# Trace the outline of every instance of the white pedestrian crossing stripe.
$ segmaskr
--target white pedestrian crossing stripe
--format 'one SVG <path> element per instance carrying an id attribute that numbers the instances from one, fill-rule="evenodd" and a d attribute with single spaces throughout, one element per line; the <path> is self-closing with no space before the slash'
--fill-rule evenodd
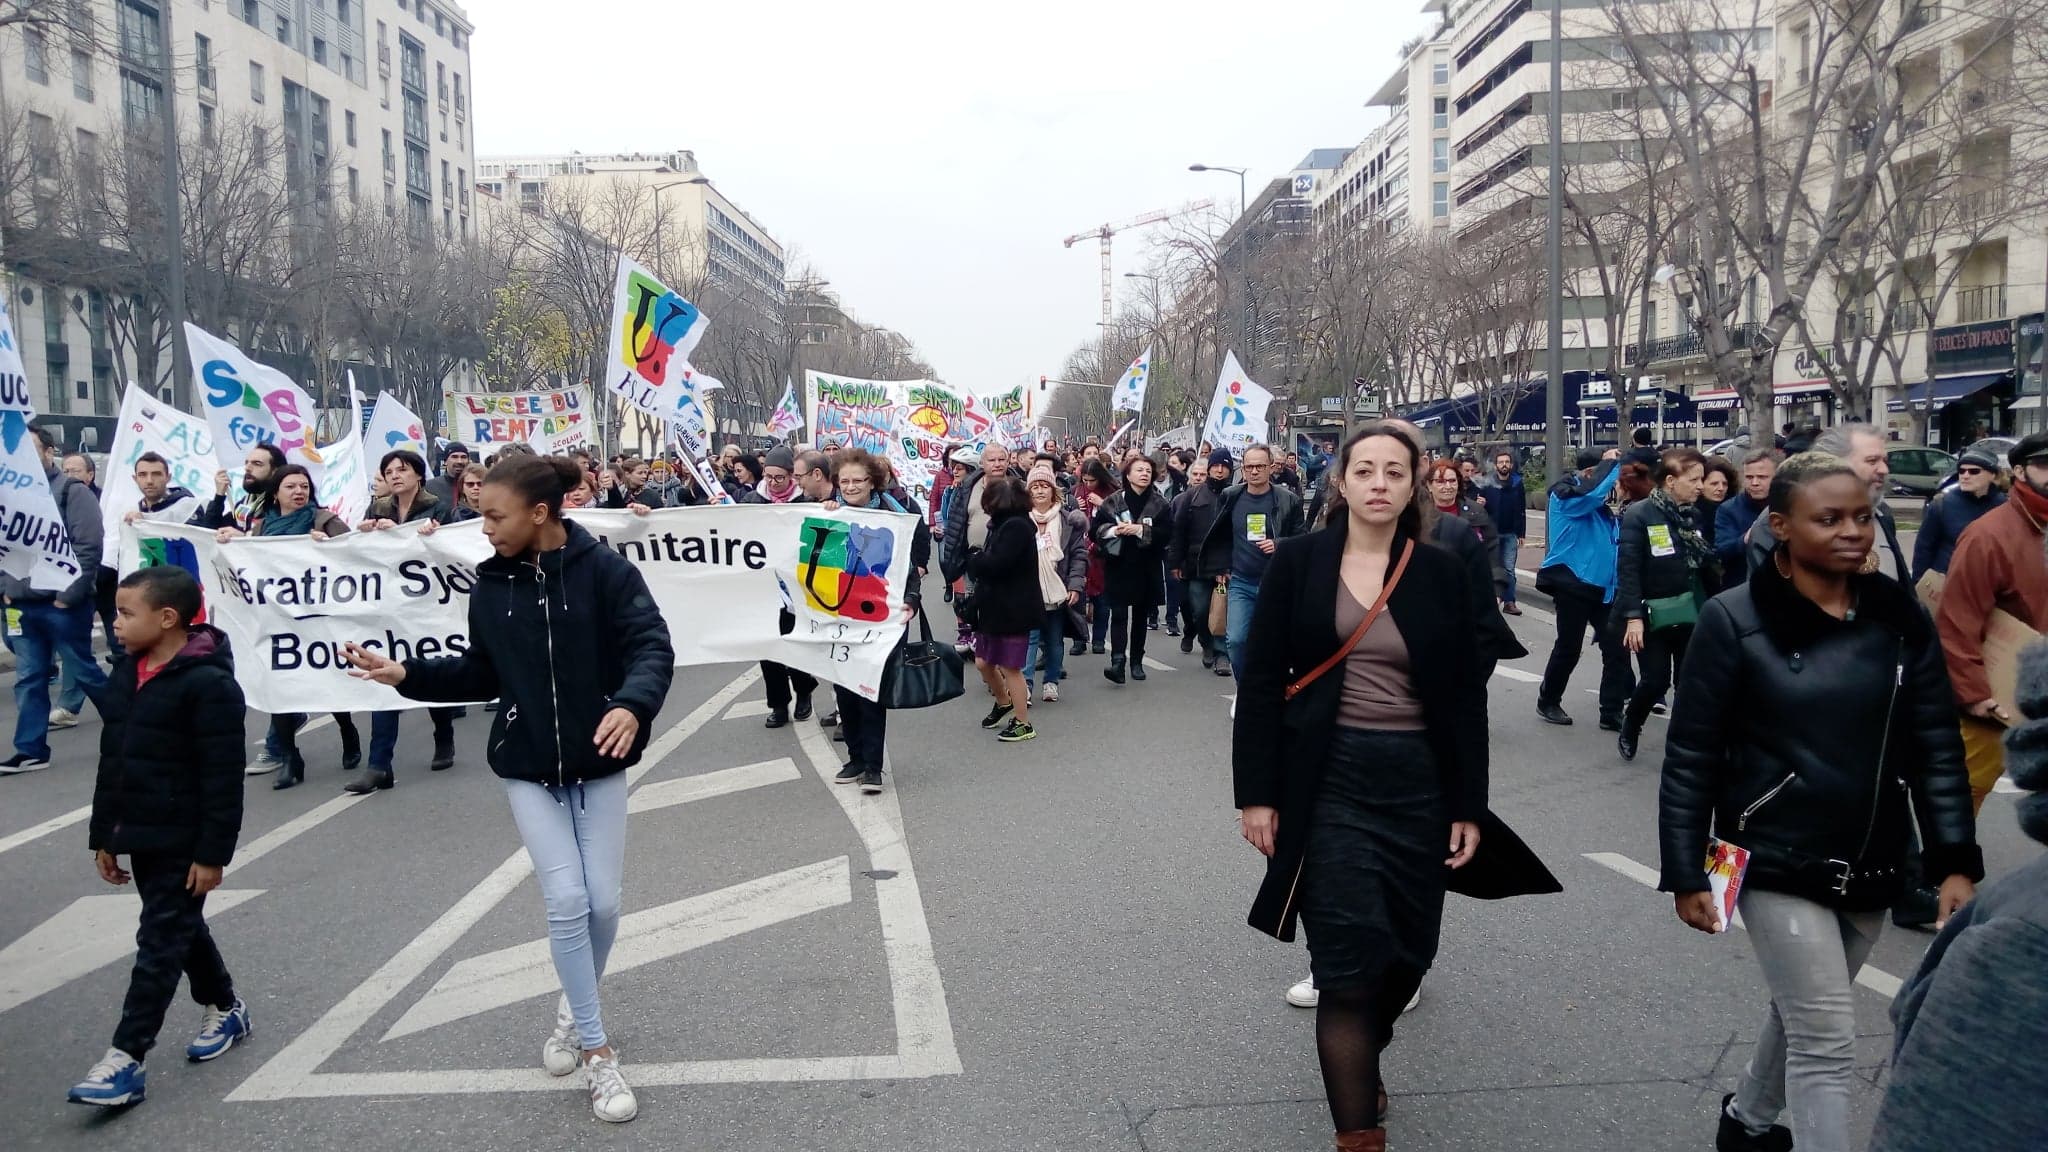
<path id="1" fill-rule="evenodd" d="M 723 718 L 728 720 L 767 716 L 771 710 L 766 699 L 750 699 L 740 701 L 734 704 L 724 714 Z"/>
<path id="2" fill-rule="evenodd" d="M 802 724 L 795 731 L 818 782 L 847 815 L 868 857 L 864 872 L 874 876 L 880 933 L 894 1005 L 895 1049 L 872 1054 L 657 1062 L 658 1053 L 636 1052 L 630 1074 L 636 1085 L 917 1078 L 959 1074 L 962 1068 L 895 791 L 874 798 L 829 785 L 840 764 L 823 730 Z M 323 1067 L 532 875 L 524 849 L 509 857 L 418 936 L 229 1095 L 229 1101 L 579 1089 L 578 1078 L 553 1079 L 524 1059 L 509 1067 L 449 1068 L 363 1072 L 322 1071 Z M 652 964 L 712 943 L 852 902 L 852 858 L 841 856 L 627 915 L 610 964 L 612 972 Z M 460 960 L 406 1010 L 382 1038 L 389 1040 L 444 1025 L 499 1007 L 550 996 L 558 989 L 544 939 Z M 803 778 L 794 760 L 787 758 L 653 783 L 632 793 L 628 812 L 646 813 Z M 653 742 L 628 779 L 630 787 L 712 719 L 720 717 L 760 676 L 750 669 Z M 552 1006 L 535 1009 L 536 1023 L 552 1018 Z"/>

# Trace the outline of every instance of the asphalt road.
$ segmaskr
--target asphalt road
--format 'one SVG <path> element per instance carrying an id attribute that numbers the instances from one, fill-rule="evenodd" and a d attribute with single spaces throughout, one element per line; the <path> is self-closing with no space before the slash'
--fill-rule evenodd
<path id="1" fill-rule="evenodd" d="M 1072 660 L 1068 698 L 1035 711 L 1040 739 L 1005 747 L 975 727 L 985 696 L 891 718 L 889 793 L 871 800 L 825 782 L 836 747 L 812 724 L 764 732 L 758 681 L 747 667 L 683 669 L 655 733 L 660 756 L 638 781 L 628 857 L 627 921 L 606 986 L 607 1019 L 641 1096 L 641 1118 L 620 1130 L 593 1121 L 580 1094 L 537 1068 L 554 1001 L 543 915 L 500 791 L 480 759 L 487 717 L 462 720 L 459 766 L 430 776 L 425 717 L 406 720 L 396 791 L 345 801 L 333 728 L 312 734 L 308 784 L 282 794 L 253 779 L 239 864 L 212 902 L 216 935 L 256 1018 L 256 1037 L 215 1063 L 188 1066 L 180 1052 L 200 1013 L 187 999 L 173 1007 L 143 1106 L 114 1115 L 65 1104 L 64 1091 L 106 1047 L 125 985 L 134 911 L 95 878 L 76 813 L 89 802 L 97 721 L 55 736 L 56 767 L 0 785 L 0 1149 L 112 1151 L 202 1148 L 337 1150 L 640 1146 L 692 1149 L 1311 1150 L 1330 1146 L 1309 1014 L 1281 1000 L 1306 958 L 1243 925 L 1261 862 L 1236 834 L 1227 778 L 1228 680 L 1213 677 L 1156 633 L 1150 681 L 1112 689 L 1094 655 Z M 1452 898 L 1438 964 L 1388 1059 L 1393 1139 L 1401 1149 L 1660 1150 L 1708 1147 L 1714 1105 L 1748 1054 L 1765 997 L 1744 936 L 1700 937 L 1642 882 L 1653 863 L 1658 724 L 1632 766 L 1593 725 L 1591 652 L 1570 698 L 1581 725 L 1554 729 L 1533 719 L 1534 674 L 1549 643 L 1548 619 L 1533 611 L 1516 622 L 1536 656 L 1502 669 L 1492 687 L 1493 806 L 1541 852 L 1568 888 L 1563 895 L 1486 905 Z M 1868 1128 L 1888 1051 L 1887 980 L 1910 972 L 1928 937 L 1888 930 L 1860 992 L 1858 1123 Z M 2032 858 L 2006 796 L 1993 797 L 1981 824 L 1994 874 Z"/>

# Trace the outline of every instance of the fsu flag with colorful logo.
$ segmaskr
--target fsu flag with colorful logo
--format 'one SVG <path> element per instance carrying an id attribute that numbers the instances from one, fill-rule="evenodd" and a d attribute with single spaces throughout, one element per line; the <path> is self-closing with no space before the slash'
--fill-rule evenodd
<path id="1" fill-rule="evenodd" d="M 675 410 L 678 396 L 696 391 L 688 358 L 708 328 L 708 319 L 697 307 L 666 286 L 630 257 L 620 256 L 606 385 L 612 393 L 651 413 L 666 416 Z"/>
<path id="2" fill-rule="evenodd" d="M 786 381 L 785 391 L 768 424 L 770 435 L 781 436 L 803 428 L 803 418 L 794 392 L 793 381 Z"/>
<path id="3" fill-rule="evenodd" d="M 1265 442 L 1268 436 L 1267 410 L 1274 396 L 1270 391 L 1250 380 L 1244 373 L 1233 352 L 1227 352 L 1202 437 L 1217 446 L 1229 448 L 1234 456 L 1240 456 L 1248 447 Z"/>
<path id="4" fill-rule="evenodd" d="M 1111 411 L 1142 413 L 1149 374 L 1149 364 L 1152 348 L 1148 347 L 1139 357 L 1134 360 L 1114 387 L 1111 404 Z"/>

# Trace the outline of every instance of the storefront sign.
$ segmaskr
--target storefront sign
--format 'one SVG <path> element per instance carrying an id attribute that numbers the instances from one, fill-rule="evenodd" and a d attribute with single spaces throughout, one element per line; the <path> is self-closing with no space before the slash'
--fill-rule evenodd
<path id="1" fill-rule="evenodd" d="M 1958 374 L 2011 371 L 2014 366 L 2014 328 L 2010 321 L 1996 320 L 1934 329 L 1931 336 L 1931 374 L 1938 377 Z"/>

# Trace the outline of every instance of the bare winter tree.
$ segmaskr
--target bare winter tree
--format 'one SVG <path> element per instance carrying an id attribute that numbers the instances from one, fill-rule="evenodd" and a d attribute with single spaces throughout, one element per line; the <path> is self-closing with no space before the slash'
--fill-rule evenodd
<path id="1" fill-rule="evenodd" d="M 1757 438 L 1771 435 L 1773 360 L 1808 316 L 1808 301 L 1851 233 L 1862 226 L 1886 174 L 1918 133 L 1908 109 L 1916 68 L 1932 54 L 1936 83 L 1963 83 L 1986 68 L 2003 30 L 2040 24 L 2042 0 L 1966 0 L 1937 7 L 1930 0 L 1842 5 L 1826 0 L 1697 0 L 1655 6 L 1612 0 L 1606 6 L 1619 49 L 1645 99 L 1653 100 L 1668 125 L 1684 192 L 1675 284 L 1721 380 L 1741 394 Z M 1937 39 L 1918 35 L 1935 19 L 1955 20 L 1971 34 Z M 1753 280 L 1762 299 L 1748 303 Z"/>

